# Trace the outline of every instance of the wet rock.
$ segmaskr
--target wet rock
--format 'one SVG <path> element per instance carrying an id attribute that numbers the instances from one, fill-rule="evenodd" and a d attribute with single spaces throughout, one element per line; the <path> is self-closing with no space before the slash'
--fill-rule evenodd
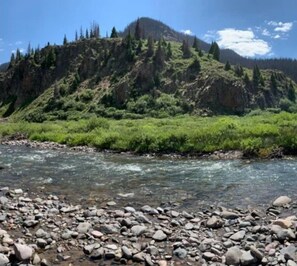
<path id="1" fill-rule="evenodd" d="M 242 251 L 236 246 L 235 246 L 228 249 L 225 255 L 226 260 L 226 264 L 229 265 L 238 265 L 240 264 L 240 260 L 242 255 Z"/>
<path id="2" fill-rule="evenodd" d="M 147 229 L 145 226 L 137 225 L 133 226 L 131 229 L 131 233 L 135 236 L 139 236 L 143 234 Z"/>
<path id="3" fill-rule="evenodd" d="M 108 203 L 107 201 L 107 206 L 115 206 L 116 204 L 117 203 L 113 201 L 109 201 Z"/>
<path id="4" fill-rule="evenodd" d="M 285 229 L 287 229 L 293 226 L 293 221 L 289 219 L 279 219 L 272 222 L 274 223 L 272 224 L 277 225 Z"/>
<path id="5" fill-rule="evenodd" d="M 217 229 L 222 227 L 224 223 L 223 222 L 221 219 L 215 216 L 213 216 L 207 220 L 206 225 L 209 228 Z"/>
<path id="6" fill-rule="evenodd" d="M 135 213 L 136 211 L 133 207 L 127 206 L 129 207 L 125 207 L 124 209 L 126 212 Z"/>
<path id="7" fill-rule="evenodd" d="M 13 192 L 16 194 L 23 194 L 23 190 L 21 189 L 15 189 Z"/>
<path id="8" fill-rule="evenodd" d="M 167 235 L 161 230 L 157 230 L 159 231 L 156 231 L 152 238 L 157 241 L 164 241 L 167 237 Z"/>
<path id="9" fill-rule="evenodd" d="M 28 260 L 30 259 L 33 253 L 33 252 L 32 248 L 26 245 L 20 244 L 14 244 L 14 250 L 16 258 L 21 261 Z"/>
<path id="10" fill-rule="evenodd" d="M 273 202 L 273 206 L 280 207 L 282 207 L 290 203 L 291 203 L 292 199 L 287 196 L 281 196 L 279 197 Z"/>
<path id="11" fill-rule="evenodd" d="M 221 217 L 227 219 L 235 219 L 239 218 L 239 214 L 235 213 L 236 212 L 232 212 L 225 210 L 224 209 L 221 213 Z"/>

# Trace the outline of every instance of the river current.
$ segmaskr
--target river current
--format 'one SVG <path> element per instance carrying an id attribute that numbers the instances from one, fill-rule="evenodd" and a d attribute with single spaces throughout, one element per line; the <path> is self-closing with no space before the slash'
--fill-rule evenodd
<path id="1" fill-rule="evenodd" d="M 127 155 L 127 154 L 93 153 L 76 152 L 68 150 L 48 150 L 31 148 L 24 146 L 10 146 L 0 145 L 0 164 L 3 168 L 0 172 L 0 186 L 5 186 L 38 192 L 57 194 L 78 202 L 104 202 L 113 200 L 122 205 L 130 203 L 142 205 L 149 204 L 158 206 L 162 203 L 176 202 L 184 207 L 193 208 L 199 204 L 221 204 L 226 207 L 245 206 L 256 206 L 268 203 L 280 195 L 287 195 L 295 199 L 297 184 L 297 159 L 271 160 L 257 160 L 253 161 L 239 160 L 178 159 Z"/>

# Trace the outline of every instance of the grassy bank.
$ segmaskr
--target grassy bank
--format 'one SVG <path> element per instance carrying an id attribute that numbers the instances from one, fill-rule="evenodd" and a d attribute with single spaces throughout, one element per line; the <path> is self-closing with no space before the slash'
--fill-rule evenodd
<path id="1" fill-rule="evenodd" d="M 30 140 L 43 141 L 51 141 L 64 144 L 71 146 L 82 145 L 86 145 L 100 149 L 110 149 L 118 151 L 131 151 L 139 153 L 145 153 L 149 152 L 160 153 L 168 153 L 172 152 L 183 153 L 206 153 L 218 150 L 241 150 L 245 152 L 265 157 L 277 148 L 282 148 L 288 153 L 295 153 L 297 150 L 297 114 L 292 114 L 283 112 L 278 114 L 264 113 L 257 115 L 251 115 L 243 117 L 229 116 L 207 117 L 207 118 L 187 116 L 163 119 L 157 119 L 151 118 L 136 120 L 110 120 L 95 117 L 87 120 L 73 121 L 62 121 L 38 123 L 17 122 L 13 123 L 8 122 L 0 123 L 0 137 L 12 136 L 16 133 L 24 133 Z"/>

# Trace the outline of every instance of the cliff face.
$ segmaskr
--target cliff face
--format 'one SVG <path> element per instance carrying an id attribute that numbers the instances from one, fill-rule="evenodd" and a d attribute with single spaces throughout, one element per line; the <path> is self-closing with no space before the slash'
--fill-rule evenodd
<path id="1" fill-rule="evenodd" d="M 52 119 L 59 119 L 62 113 L 72 111 L 84 113 L 95 113 L 101 115 L 106 115 L 105 109 L 109 108 L 118 109 L 122 112 L 129 109 L 133 104 L 138 105 L 143 104 L 141 96 L 148 95 L 152 100 L 144 104 L 166 110 L 169 104 L 180 106 L 180 112 L 191 112 L 197 110 L 207 110 L 215 114 L 241 114 L 247 109 L 275 107 L 279 107 L 280 100 L 289 96 L 290 92 L 295 92 L 295 84 L 288 78 L 279 72 L 267 71 L 262 72 L 264 83 L 260 86 L 254 86 L 251 81 L 247 82 L 241 77 L 236 76 L 234 70 L 225 71 L 223 65 L 206 54 L 202 56 L 193 50 L 191 58 L 183 58 L 180 44 L 171 41 L 172 53 L 170 57 L 166 54 L 168 43 L 163 44 L 161 57 L 157 58 L 158 43 L 154 44 L 154 55 L 149 57 L 147 53 L 147 42 L 143 40 L 140 49 L 138 41 L 122 39 L 94 39 L 82 40 L 62 46 L 48 46 L 38 52 L 11 64 L 6 72 L 0 72 L 0 115 L 5 116 L 15 113 L 22 113 L 23 117 L 30 112 L 49 113 Z M 174 99 L 169 103 L 156 104 L 151 102 L 157 100 L 165 94 L 169 94 Z M 193 61 L 198 59 L 202 67 L 193 70 Z M 271 75 L 275 75 L 278 79 L 272 85 L 270 79 Z M 252 71 L 245 68 L 244 72 L 252 79 Z M 129 112 L 141 112 L 134 106 Z"/>

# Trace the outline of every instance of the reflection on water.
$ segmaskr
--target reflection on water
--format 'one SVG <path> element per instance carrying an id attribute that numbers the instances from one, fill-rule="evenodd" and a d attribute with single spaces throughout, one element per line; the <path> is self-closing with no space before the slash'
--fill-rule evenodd
<path id="1" fill-rule="evenodd" d="M 294 197 L 297 183 L 296 172 L 297 160 L 257 161 L 249 163 L 241 160 L 219 161 L 192 159 L 163 159 L 116 154 L 86 153 L 67 151 L 43 150 L 24 147 L 0 146 L 0 166 L 4 166 L 4 170 L 0 170 L 0 186 L 6 186 L 28 188 L 35 191 L 45 186 L 45 191 L 65 195 L 69 198 L 76 200 L 83 199 L 93 199 L 108 200 L 116 197 L 119 201 L 158 204 L 162 202 L 174 201 L 181 202 L 190 206 L 203 202 L 210 204 L 221 202 L 225 205 L 229 206 L 267 203 L 279 195 L 285 194 Z"/>

